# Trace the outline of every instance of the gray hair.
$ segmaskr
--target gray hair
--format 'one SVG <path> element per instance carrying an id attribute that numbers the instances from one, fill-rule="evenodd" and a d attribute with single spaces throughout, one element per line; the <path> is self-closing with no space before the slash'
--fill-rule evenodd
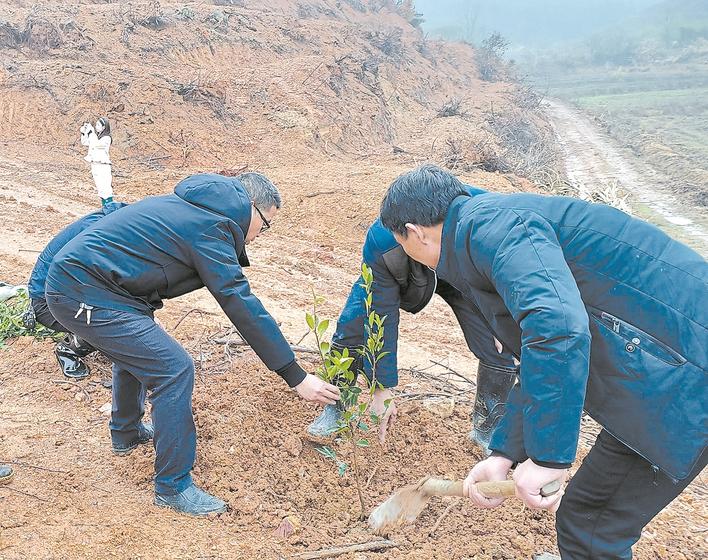
<path id="1" fill-rule="evenodd" d="M 422 226 L 432 226 L 443 222 L 450 204 L 458 196 L 466 193 L 465 187 L 455 176 L 439 167 L 429 164 L 425 164 L 396 178 L 390 186 L 382 202 L 380 215 L 382 223 L 387 229 L 404 237 L 407 237 L 406 222 Z"/>
<path id="2" fill-rule="evenodd" d="M 264 211 L 269 209 L 274 206 L 278 210 L 281 206 L 281 199 L 280 194 L 277 188 L 265 175 L 254 172 L 247 172 L 238 175 L 236 178 L 241 182 L 248 193 L 255 206 Z"/>

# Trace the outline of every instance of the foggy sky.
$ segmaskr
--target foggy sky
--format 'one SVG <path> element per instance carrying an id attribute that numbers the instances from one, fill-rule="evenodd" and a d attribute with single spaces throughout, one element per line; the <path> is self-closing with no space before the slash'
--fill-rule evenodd
<path id="1" fill-rule="evenodd" d="M 424 30 L 434 36 L 445 35 L 449 38 L 463 39 L 476 42 L 497 30 L 517 47 L 550 47 L 562 42 L 572 41 L 585 38 L 600 30 L 617 24 L 625 19 L 641 15 L 648 6 L 659 4 L 661 0 L 415 0 L 415 6 L 425 17 Z"/>

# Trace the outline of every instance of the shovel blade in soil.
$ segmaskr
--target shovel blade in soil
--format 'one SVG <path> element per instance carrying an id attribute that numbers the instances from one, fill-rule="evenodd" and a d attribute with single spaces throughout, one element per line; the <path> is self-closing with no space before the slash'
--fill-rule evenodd
<path id="1" fill-rule="evenodd" d="M 420 484 L 416 484 L 404 488 L 396 492 L 388 499 L 373 510 L 368 519 L 369 525 L 375 534 L 381 535 L 400 525 L 414 521 L 427 505 L 429 496 L 420 490 Z"/>

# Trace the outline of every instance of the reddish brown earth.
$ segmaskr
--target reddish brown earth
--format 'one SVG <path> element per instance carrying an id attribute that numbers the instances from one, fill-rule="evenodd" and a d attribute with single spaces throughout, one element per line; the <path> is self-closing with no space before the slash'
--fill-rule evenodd
<path id="1" fill-rule="evenodd" d="M 297 341 L 305 332 L 304 313 L 311 303 L 311 287 L 328 298 L 322 314 L 335 318 L 357 273 L 360 246 L 385 188 L 396 175 L 425 160 L 440 161 L 446 138 L 472 135 L 483 126 L 482 112 L 491 102 L 498 108 L 508 105 L 509 85 L 480 82 L 470 47 L 425 42 L 418 29 L 381 3 L 280 1 L 219 6 L 203 3 L 87 3 L 69 8 L 53 0 L 35 8 L 28 2 L 13 2 L 0 13 L 0 271 L 0 280 L 25 282 L 37 253 L 60 228 L 95 207 L 96 199 L 77 133 L 82 121 L 107 113 L 113 124 L 117 197 L 128 201 L 168 192 L 180 178 L 196 171 L 233 169 L 246 165 L 269 174 L 281 188 L 286 204 L 271 230 L 254 244 L 249 279 L 290 340 Z M 195 477 L 199 484 L 229 502 L 232 511 L 213 520 L 196 520 L 152 507 L 152 448 L 142 448 L 124 459 L 110 455 L 107 420 L 98 409 L 111 399 L 99 380 L 109 378 L 109 363 L 93 358 L 93 376 L 79 388 L 62 382 L 49 342 L 18 339 L 0 354 L 0 462 L 14 461 L 16 478 L 0 491 L 0 558 L 281 558 L 305 551 L 374 539 L 358 517 L 358 505 L 351 472 L 341 478 L 303 434 L 318 409 L 301 401 L 248 350 L 229 354 L 211 341 L 229 325 L 206 290 L 168 302 L 158 316 L 168 331 L 189 349 L 197 364 L 194 410 L 199 432 Z M 554 549 L 553 514 L 524 510 L 513 499 L 496 511 L 480 511 L 460 500 L 435 499 L 417 523 L 389 535 L 400 546 L 383 552 L 350 554 L 345 560 L 381 558 L 511 560 Z M 445 419 L 416 401 L 401 402 L 398 422 L 385 447 L 374 446 L 361 454 L 369 508 L 398 488 L 427 474 L 463 478 L 480 453 L 466 440 L 474 386 Z M 699 480 L 648 527 L 635 553 L 639 560 L 707 557 L 705 484 Z M 401 367 L 427 367 L 433 358 L 471 376 L 476 364 L 448 308 L 438 300 L 419 315 L 403 317 L 401 332 Z M 478 172 L 463 178 L 491 190 L 533 189 L 522 179 Z M 463 98 L 467 117 L 436 118 L 437 109 L 452 96 Z M 399 389 L 407 393 L 433 391 L 430 381 L 403 372 Z M 286 540 L 273 533 L 288 514 L 300 520 L 301 528 Z M 15 46 L 2 22 L 32 32 Z M 156 31 L 139 23 L 156 14 L 170 23 Z M 585 428 L 580 457 L 586 453 L 594 429 Z M 449 504 L 455 504 L 433 535 L 428 534 Z M 176 10 L 189 7 L 192 19 L 178 19 Z M 346 461 L 347 445 L 333 445 Z M 178 94 L 191 83 L 193 97 Z"/>

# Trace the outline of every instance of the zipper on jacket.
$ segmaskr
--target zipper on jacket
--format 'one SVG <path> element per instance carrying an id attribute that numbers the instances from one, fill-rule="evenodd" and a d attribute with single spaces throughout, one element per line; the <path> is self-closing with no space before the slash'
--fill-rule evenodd
<path id="1" fill-rule="evenodd" d="M 658 486 L 657 476 L 659 471 L 659 467 L 655 465 L 653 465 L 652 464 L 651 469 L 653 473 L 653 484 L 654 486 Z"/>
<path id="2" fill-rule="evenodd" d="M 601 314 L 601 318 L 606 321 L 612 323 L 612 329 L 615 333 L 620 334 L 620 330 L 621 324 L 618 318 L 606 312 L 602 311 Z"/>

